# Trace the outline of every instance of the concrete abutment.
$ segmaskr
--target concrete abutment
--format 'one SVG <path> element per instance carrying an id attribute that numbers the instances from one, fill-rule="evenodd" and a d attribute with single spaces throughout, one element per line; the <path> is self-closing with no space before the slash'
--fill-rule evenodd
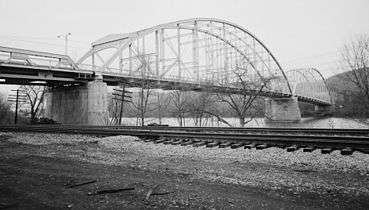
<path id="1" fill-rule="evenodd" d="M 63 124 L 75 124 L 98 125 L 106 125 L 108 121 L 108 117 L 107 84 L 100 80 L 96 80 L 80 86 L 68 86 L 58 87 L 50 89 L 46 95 L 46 117 Z"/>
<path id="2" fill-rule="evenodd" d="M 291 97 L 289 98 L 266 98 L 265 101 L 265 120 L 268 122 L 297 122 L 301 120 L 301 116 L 300 109 L 299 109 L 297 97 Z"/>

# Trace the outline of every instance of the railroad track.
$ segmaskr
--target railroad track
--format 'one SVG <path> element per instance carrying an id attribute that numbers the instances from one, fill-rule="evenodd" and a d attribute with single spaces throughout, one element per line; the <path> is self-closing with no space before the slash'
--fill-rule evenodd
<path id="1" fill-rule="evenodd" d="M 156 127 L 152 126 L 138 127 L 106 126 L 62 126 L 58 125 L 46 126 L 41 126 L 0 126 L 0 131 L 23 132 L 37 132 L 62 133 L 83 134 L 109 136 L 118 135 L 126 135 L 137 136 L 146 142 L 150 142 L 185 146 L 190 145 L 195 146 L 218 147 L 222 148 L 229 147 L 234 149 L 242 147 L 246 149 L 256 148 L 257 149 L 265 149 L 271 147 L 278 147 L 283 148 L 290 152 L 301 149 L 305 152 L 311 152 L 315 150 L 320 149 L 322 153 L 328 154 L 335 150 L 340 150 L 342 155 L 350 155 L 355 151 L 357 151 L 369 154 L 369 141 L 368 130 L 361 129 L 362 135 L 347 135 L 353 133 L 359 129 L 336 129 L 328 131 L 325 129 L 311 129 L 313 131 L 307 135 L 310 129 L 293 129 L 270 128 L 271 132 L 266 128 L 252 128 L 265 133 L 256 132 L 252 133 L 248 128 L 233 131 L 232 129 L 224 131 L 215 132 L 211 129 L 202 128 L 164 127 Z M 287 136 L 284 132 L 290 132 Z M 247 130 L 246 133 L 242 131 Z"/>
<path id="2" fill-rule="evenodd" d="M 320 135 L 328 135 L 341 136 L 345 135 L 350 136 L 369 136 L 369 129 L 344 129 L 310 128 L 275 128 L 243 127 L 188 127 L 166 126 L 105 126 L 77 125 L 59 125 L 32 125 L 32 127 L 39 127 L 44 128 L 48 127 L 57 128 L 80 128 L 93 129 L 97 128 L 116 129 L 125 129 L 164 130 L 192 131 L 197 132 L 213 132 L 218 133 L 222 132 L 241 133 L 266 133 L 289 134 Z M 7 127 L 11 128 L 15 126 L 0 126 L 4 128 Z"/>
<path id="3" fill-rule="evenodd" d="M 295 134 L 297 133 L 315 135 L 315 134 L 328 135 L 339 135 L 362 136 L 369 136 L 369 129 L 333 129 L 311 128 L 269 128 L 247 127 L 178 127 L 172 126 L 174 127 L 164 126 L 129 126 L 104 126 L 105 128 L 118 129 L 124 128 L 127 129 L 136 129 L 159 130 L 179 130 L 183 131 L 214 132 L 226 132 L 249 133 L 284 133 Z"/>

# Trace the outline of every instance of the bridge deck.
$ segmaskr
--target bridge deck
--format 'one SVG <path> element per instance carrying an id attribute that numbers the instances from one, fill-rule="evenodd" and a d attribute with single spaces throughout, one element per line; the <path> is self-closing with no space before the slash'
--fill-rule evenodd
<path id="1" fill-rule="evenodd" d="M 152 77 L 140 77 L 121 74 L 80 69 L 68 56 L 49 53 L 9 48 L 0 47 L 0 52 L 4 52 L 0 56 L 0 79 L 3 79 L 0 84 L 36 85 L 46 85 L 51 86 L 63 84 L 78 84 L 85 83 L 94 79 L 95 74 L 102 74 L 103 81 L 110 85 L 115 86 L 123 82 L 130 87 L 141 87 L 143 83 L 149 88 L 157 89 L 172 90 L 197 91 L 212 92 L 230 94 L 234 94 L 245 93 L 244 89 L 232 87 L 227 87 L 214 85 L 204 82 L 197 83 L 189 81 L 174 79 L 163 79 Z M 249 95 L 259 95 L 264 97 L 277 98 L 287 98 L 293 96 L 290 94 L 272 91 L 246 90 Z M 328 106 L 332 103 L 323 100 L 302 96 L 296 95 L 299 101 L 310 103 L 315 105 Z M 43 64 L 36 64 L 32 62 L 36 58 L 38 62 L 42 58 Z"/>

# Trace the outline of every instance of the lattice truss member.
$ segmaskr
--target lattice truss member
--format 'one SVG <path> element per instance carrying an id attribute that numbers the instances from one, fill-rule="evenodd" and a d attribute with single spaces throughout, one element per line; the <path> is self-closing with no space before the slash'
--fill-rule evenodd
<path id="1" fill-rule="evenodd" d="M 124 34 L 111 34 L 93 43 L 91 49 L 77 62 L 79 67 L 83 69 L 92 69 L 96 71 L 109 72 L 113 74 L 126 75 L 133 78 L 146 78 L 158 80 L 185 82 L 196 84 L 204 84 L 231 87 L 239 86 L 240 81 L 253 83 L 258 86 L 262 84 L 266 85 L 265 90 L 291 94 L 292 92 L 283 70 L 275 58 L 262 42 L 244 28 L 226 21 L 215 19 L 196 18 L 196 19 L 184 20 L 160 25 L 136 32 Z"/>

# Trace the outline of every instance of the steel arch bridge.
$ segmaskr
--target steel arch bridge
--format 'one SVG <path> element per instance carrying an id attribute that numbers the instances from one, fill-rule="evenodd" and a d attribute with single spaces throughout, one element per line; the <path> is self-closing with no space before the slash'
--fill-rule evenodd
<path id="1" fill-rule="evenodd" d="M 89 69 L 100 72 L 123 75 L 133 78 L 143 78 L 157 82 L 164 81 L 170 81 L 202 86 L 210 86 L 219 91 L 226 89 L 232 89 L 236 93 L 240 80 L 259 85 L 266 85 L 261 95 L 273 97 L 285 97 L 295 95 L 302 101 L 318 104 L 330 105 L 330 98 L 322 97 L 321 92 L 303 92 L 298 89 L 292 89 L 289 79 L 272 53 L 258 38 L 243 27 L 227 21 L 210 18 L 196 18 L 194 19 L 182 20 L 155 26 L 147 29 L 125 34 L 110 34 L 92 43 L 92 48 L 76 63 L 81 69 Z M 307 82 L 316 83 L 316 80 L 320 81 L 323 77 L 312 76 L 307 78 L 311 81 L 302 80 L 291 74 L 293 82 Z M 313 75 L 309 69 L 305 75 Z M 325 86 L 325 91 L 329 90 Z"/>
<path id="2" fill-rule="evenodd" d="M 317 105 L 331 105 L 330 95 L 324 79 L 317 69 L 301 69 L 285 72 L 269 49 L 254 35 L 244 28 L 236 24 L 223 20 L 211 18 L 194 18 L 159 25 L 135 32 L 123 34 L 110 34 L 92 43 L 91 49 L 75 63 L 68 56 L 0 47 L 0 51 L 10 54 L 8 59 L 3 63 L 0 54 L 0 68 L 6 69 L 7 77 L 12 79 L 9 68 L 27 68 L 31 70 L 38 69 L 57 72 L 62 71 L 63 75 L 70 74 L 78 75 L 79 80 L 81 74 L 87 75 L 92 74 L 102 77 L 104 81 L 112 84 L 125 83 L 129 86 L 140 86 L 145 83 L 146 87 L 168 89 L 173 89 L 230 93 L 236 94 L 246 91 L 240 87 L 240 82 L 246 82 L 259 88 L 262 84 L 264 88 L 260 93 L 258 88 L 247 90 L 248 94 L 259 94 L 266 97 L 279 98 L 297 97 L 299 101 L 311 103 Z M 25 57 L 26 62 L 21 66 L 17 60 L 17 66 L 11 63 L 15 56 Z M 45 66 L 45 58 L 49 59 L 49 66 Z M 39 77 L 35 76 L 29 80 L 39 80 Z M 52 77 L 48 75 L 51 79 L 60 80 Z M 65 78 L 69 81 L 74 79 Z M 17 74 L 16 78 L 20 78 Z"/>

